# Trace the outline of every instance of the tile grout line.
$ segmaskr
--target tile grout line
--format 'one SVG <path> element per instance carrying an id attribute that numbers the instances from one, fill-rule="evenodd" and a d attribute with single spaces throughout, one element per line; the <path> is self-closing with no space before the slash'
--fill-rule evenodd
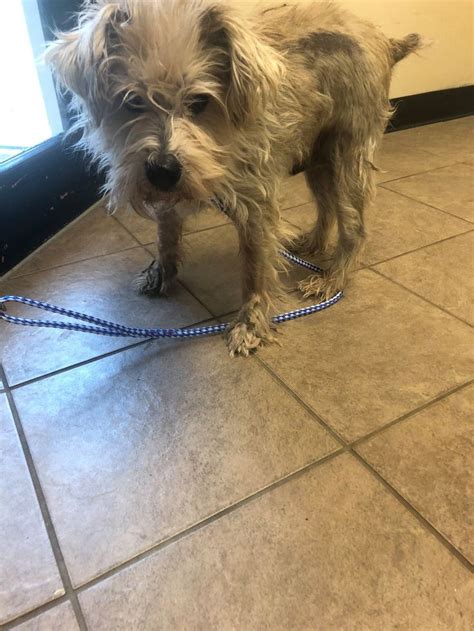
<path id="1" fill-rule="evenodd" d="M 449 241 L 465 235 L 469 234 L 474 231 L 474 225 L 467 230 L 429 243 L 421 246 L 384 259 L 381 259 L 375 262 L 366 264 L 365 267 L 373 268 L 378 265 L 384 264 L 403 257 L 407 255 L 415 253 L 423 250 L 435 245 L 441 244 L 447 241 Z M 370 234 L 369 239 L 370 241 Z"/>
<path id="2" fill-rule="evenodd" d="M 217 318 L 214 314 L 188 287 L 178 276 L 178 273 L 173 281 L 179 285 L 192 296 L 193 299 L 195 300 L 210 314 L 211 318 Z M 142 244 L 142 246 L 149 255 L 153 257 L 156 255 L 148 249 L 150 245 L 155 246 L 155 242 L 151 242 L 146 244 Z M 221 227 L 227 224 L 221 224 L 223 225 L 202 229 L 195 232 L 197 233 Z M 193 324 L 188 326 L 195 326 L 201 323 L 210 320 L 207 318 L 199 323 Z M 183 234 L 183 238 L 188 235 Z M 194 234 L 193 232 L 186 234 Z M 120 222 L 117 218 L 116 221 Z M 128 231 L 128 228 L 125 229 Z"/>
<path id="3" fill-rule="evenodd" d="M 285 390 L 287 394 L 291 396 L 295 401 L 309 413 L 311 417 L 333 437 L 342 447 L 346 449 L 349 447 L 349 443 L 320 416 L 316 413 L 310 405 L 292 389 L 288 386 L 284 380 L 278 375 L 273 370 L 266 362 L 256 355 L 252 356 L 257 363 L 268 373 L 277 384 Z"/>
<path id="4" fill-rule="evenodd" d="M 425 403 L 404 414 L 376 429 L 350 442 L 349 447 L 354 448 L 380 434 L 403 422 L 432 407 L 454 394 L 467 388 L 474 383 L 474 378 L 447 390 Z"/>
<path id="5" fill-rule="evenodd" d="M 466 164 L 461 160 L 457 160 L 448 162 L 442 166 L 420 170 L 412 173 L 391 179 L 377 182 L 376 186 L 384 187 L 383 185 L 405 180 L 406 179 L 420 175 L 424 175 L 431 172 L 449 167 L 456 166 L 462 164 Z M 425 153 L 430 157 L 436 156 L 437 157 L 442 157 L 438 154 L 430 153 L 425 150 L 419 149 L 419 151 L 423 151 Z M 379 172 L 387 174 L 390 172 L 381 170 Z"/>
<path id="6" fill-rule="evenodd" d="M 114 213 L 111 214 L 107 213 L 108 217 L 110 218 L 123 230 L 139 245 L 142 246 L 142 245 L 138 238 L 123 224 L 120 221 L 115 215 Z"/>
<path id="7" fill-rule="evenodd" d="M 120 353 L 158 340 L 158 338 L 144 338 L 136 342 L 81 361 L 58 369 L 50 372 L 39 375 L 30 379 L 25 380 L 10 386 L 8 388 L 12 391 L 28 386 L 39 381 L 42 381 L 58 375 L 107 358 Z M 190 328 L 202 325 L 212 319 L 208 317 L 184 326 L 181 328 Z M 176 340 L 180 342 L 187 340 Z M 129 338 L 133 340 L 138 338 Z"/>
<path id="8" fill-rule="evenodd" d="M 4 274 L 0 276 L 0 280 L 6 279 L 12 277 L 11 275 L 14 270 L 24 263 L 30 260 L 48 246 L 49 243 L 53 241 L 72 226 L 78 223 L 86 216 L 92 212 L 96 207 L 100 207 L 101 200 L 99 200 L 90 206 L 82 213 L 64 226 L 57 232 L 49 238 L 48 238 L 36 248 L 15 265 Z"/>
<path id="9" fill-rule="evenodd" d="M 211 230 L 217 228 L 221 228 L 224 226 L 230 226 L 233 224 L 229 221 L 223 221 L 223 223 L 219 223 L 213 226 L 203 227 L 205 228 L 200 228 L 196 230 L 186 231 L 183 227 L 183 238 L 196 234 L 197 234 Z M 197 217 L 199 214 L 199 210 L 196 214 Z"/>
<path id="10" fill-rule="evenodd" d="M 205 518 L 169 537 L 157 543 L 140 553 L 115 566 L 75 588 L 75 592 L 79 594 L 123 571 L 150 556 L 173 544 L 178 542 L 229 515 L 291 481 L 303 476 L 308 472 L 334 459 L 344 453 L 345 449 L 339 448 L 334 451 L 314 460 L 270 483 L 266 486 L 248 495 Z"/>
<path id="11" fill-rule="evenodd" d="M 336 431 L 321 417 L 295 392 L 262 360 L 258 358 L 258 361 L 292 397 L 296 399 L 310 414 L 317 423 L 327 429 L 335 439 L 342 444 L 343 451 L 351 454 L 363 462 L 367 469 L 371 471 L 377 479 L 381 480 L 384 484 L 392 493 L 412 514 L 416 518 L 436 537 L 438 541 L 466 567 L 472 572 L 473 567 L 469 560 L 406 499 L 367 462 L 363 458 L 355 449 L 355 448 L 366 436 L 361 437 L 353 441 L 347 441 L 338 435 Z M 379 433 L 401 422 L 432 405 L 437 403 L 461 389 L 471 384 L 474 380 L 473 379 L 444 393 L 435 399 L 403 415 L 368 435 L 366 437 L 371 436 Z"/>
<path id="12" fill-rule="evenodd" d="M 414 253 L 447 240 L 468 234 L 474 231 L 474 228 L 461 233 L 446 238 L 420 247 L 413 250 L 409 250 L 400 254 L 372 263 L 369 263 L 360 261 L 357 266 L 351 272 L 351 276 L 363 270 L 370 270 L 376 266 L 393 260 L 399 258 L 401 258 L 406 255 Z M 331 262 L 334 257 L 330 256 L 326 259 L 313 260 L 311 256 L 306 257 L 316 264 L 321 266 Z M 288 295 L 299 291 L 297 284 L 291 289 L 287 288 Z M 300 267 L 295 269 L 301 269 Z"/>
<path id="13" fill-rule="evenodd" d="M 131 344 L 87 359 L 52 371 L 47 373 L 42 374 L 9 386 L 10 390 L 13 391 L 47 379 L 51 378 L 68 371 L 76 369 L 94 362 L 102 360 L 127 350 L 132 349 L 144 344 L 151 340 L 147 339 L 142 339 L 139 341 Z"/>
<path id="14" fill-rule="evenodd" d="M 183 228 L 182 238 L 186 238 L 185 237 L 215 229 L 216 228 L 221 228 L 225 226 L 233 226 L 232 222 L 226 221 L 222 221 L 224 222 L 215 225 L 202 228 L 195 230 L 187 231 Z M 123 224 L 119 218 L 115 217 L 115 215 L 111 215 L 119 224 L 122 227 L 138 242 L 144 247 L 156 244 L 156 239 L 142 244 L 139 240 L 128 227 Z M 199 211 L 195 214 L 199 216 Z M 151 219 L 150 222 L 154 222 Z"/>
<path id="15" fill-rule="evenodd" d="M 304 202 L 303 202 L 290 206 L 284 208 L 280 208 L 280 213 L 283 213 L 291 210 L 294 211 L 294 209 L 303 206 L 310 204 L 312 204 L 315 206 L 314 209 L 316 211 L 316 205 L 315 199 L 311 198 Z M 295 226 L 298 227 L 299 229 L 299 226 Z"/>
<path id="16" fill-rule="evenodd" d="M 65 592 L 65 596 L 69 598 L 81 631 L 87 631 L 87 627 L 83 613 L 77 596 L 74 590 L 56 532 L 36 468 L 12 393 L 9 387 L 4 370 L 0 363 L 0 378 L 4 385 L 10 409 L 18 437 L 21 445 L 31 481 L 33 485 L 36 497 L 41 513 L 49 541 L 63 586 Z"/>
<path id="17" fill-rule="evenodd" d="M 227 221 L 216 225 L 198 229 L 187 232 L 188 231 L 183 231 L 183 239 L 198 234 L 216 229 L 220 229 L 226 227 L 234 227 L 234 225 L 231 221 Z M 282 213 L 301 207 L 315 202 L 313 200 L 309 200 L 289 207 L 281 208 L 280 211 Z M 142 246 L 147 248 L 156 244 L 156 241 L 150 241 L 145 243 L 141 243 Z M 287 218 L 288 223 L 289 223 L 294 227 L 301 230 L 300 226 L 293 223 Z M 119 219 L 116 220 L 123 226 Z M 137 237 L 134 238 L 137 240 Z M 316 207 L 315 210 L 316 213 Z"/>
<path id="18" fill-rule="evenodd" d="M 433 406 L 454 394 L 468 387 L 474 383 L 474 377 L 463 383 L 446 390 L 435 397 L 377 428 L 374 430 L 351 441 L 347 441 L 341 436 L 299 395 L 277 374 L 273 370 L 266 362 L 257 356 L 255 356 L 258 362 L 265 368 L 278 384 L 280 384 L 301 406 L 305 408 L 318 423 L 331 433 L 331 434 L 345 449 L 350 449 L 371 438 L 412 417 L 428 408 Z"/>
<path id="19" fill-rule="evenodd" d="M 447 211 L 428 203 L 412 197 L 406 194 L 399 191 L 394 190 L 382 184 L 379 187 L 399 195 L 413 202 L 419 203 L 444 214 L 452 218 L 459 219 L 457 220 L 463 221 L 472 227 L 473 223 L 465 219 Z M 406 177 L 412 177 L 411 175 Z"/>
<path id="20" fill-rule="evenodd" d="M 233 225 L 226 221 L 225 223 L 214 225 L 216 226 L 210 226 L 187 232 L 188 231 L 183 231 L 182 237 L 185 238 L 192 235 L 197 234 L 226 226 Z M 146 243 L 139 243 L 144 247 L 148 248 L 150 246 L 156 246 L 156 240 L 151 241 L 147 241 Z M 117 219 L 121 226 L 126 227 L 119 221 L 121 220 Z M 137 240 L 137 237 L 133 237 Z"/>
<path id="21" fill-rule="evenodd" d="M 398 141 L 402 143 L 400 147 L 405 152 L 414 149 L 428 154 L 428 155 L 442 159 L 451 159 L 442 154 L 442 150 L 426 147 L 426 138 L 420 138 L 416 139 L 410 138 L 404 138 L 401 134 L 412 132 L 428 127 L 441 126 L 452 121 L 458 121 L 465 118 L 472 118 L 472 114 L 458 116 L 449 120 L 433 121 L 426 123 L 414 125 L 400 129 L 389 130 L 390 132 L 385 132 L 383 136 L 397 138 Z M 464 163 L 467 158 L 456 158 L 456 163 Z M 413 140 L 418 143 L 419 146 L 413 146 Z M 445 167 L 435 167 L 431 170 L 439 169 Z M 400 138 L 397 137 L 397 132 L 400 132 Z M 469 133 L 470 133 L 471 129 L 463 131 Z M 451 137 L 452 131 L 448 129 Z M 446 164 L 445 166 L 450 166 L 450 164 Z"/>
<path id="22" fill-rule="evenodd" d="M 11 282 L 17 279 L 29 277 L 33 275 L 47 272 L 58 269 L 63 269 L 66 267 L 75 265 L 90 261 L 97 260 L 122 253 L 136 250 L 140 248 L 150 254 L 143 245 L 139 244 L 140 245 L 134 245 L 123 249 L 81 259 L 63 263 L 49 267 L 38 269 L 22 274 L 7 277 L 5 276 L 0 277 L 0 281 L 7 280 L 5 281 Z"/>
<path id="23" fill-rule="evenodd" d="M 0 631 L 9 631 L 19 625 L 29 621 L 46 612 L 65 603 L 69 603 L 72 607 L 71 599 L 66 595 L 63 596 L 38 606 L 29 611 L 19 615 L 5 623 L 0 624 Z"/>
<path id="24" fill-rule="evenodd" d="M 396 498 L 425 528 L 429 532 L 433 535 L 436 540 L 441 544 L 467 569 L 472 573 L 474 571 L 474 567 L 466 557 L 440 532 L 421 514 L 415 506 L 408 500 L 389 482 L 367 461 L 353 448 L 349 447 L 348 451 L 359 461 L 362 466 L 378 480 L 390 494 Z"/>
<path id="25" fill-rule="evenodd" d="M 176 278 L 176 282 L 180 284 L 192 297 L 198 303 L 210 314 L 211 318 L 216 319 L 217 317 L 211 309 L 189 288 L 187 284 L 180 279 Z"/>
<path id="26" fill-rule="evenodd" d="M 198 302 L 211 314 L 212 318 L 216 319 L 222 322 L 222 318 L 230 316 L 237 313 L 240 308 L 240 306 L 235 309 L 219 314 L 214 313 L 209 306 L 204 303 L 186 283 L 177 276 L 177 282 Z M 298 291 L 297 285 L 293 287 L 293 290 L 289 287 L 285 289 L 289 296 Z M 365 269 L 366 266 L 362 267 Z"/>
<path id="27" fill-rule="evenodd" d="M 370 266 L 369 270 L 392 283 L 433 307 L 437 309 L 452 318 L 473 329 L 473 325 L 459 316 L 452 313 L 440 305 L 438 305 L 427 298 L 418 293 L 402 284 L 398 281 L 392 278 L 378 270 L 371 267 Z"/>

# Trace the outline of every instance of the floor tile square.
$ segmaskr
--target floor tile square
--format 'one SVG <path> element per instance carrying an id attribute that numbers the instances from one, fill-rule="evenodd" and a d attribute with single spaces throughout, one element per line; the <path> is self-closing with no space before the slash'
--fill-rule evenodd
<path id="1" fill-rule="evenodd" d="M 474 478 L 472 464 L 474 452 L 474 429 L 472 419 L 472 412 L 474 408 L 474 386 L 470 386 L 452 395 L 366 441 L 362 442 L 357 448 L 358 452 L 393 486 L 439 531 L 474 564 L 474 523 L 472 517 L 472 509 L 474 505 Z"/>
<path id="2" fill-rule="evenodd" d="M 0 295 L 13 294 L 38 299 L 119 323 L 139 327 L 156 327 L 183 326 L 209 318 L 209 313 L 178 283 L 168 298 L 150 298 L 137 295 L 131 284 L 137 273 L 148 265 L 152 257 L 143 249 L 138 247 L 120 253 L 65 266 L 18 278 L 8 278 L 0 282 Z M 10 385 L 45 374 L 137 342 L 137 338 L 114 338 L 54 329 L 23 327 L 1 322 L 0 331 L 0 360 L 4 365 Z M 64 318 L 25 307 L 18 307 L 10 303 L 9 312 L 27 317 L 64 320 Z"/>
<path id="3" fill-rule="evenodd" d="M 305 182 L 304 173 L 300 173 L 297 175 L 288 177 L 283 181 L 282 188 L 282 197 L 280 209 L 285 210 L 308 202 L 312 200 L 312 196 L 310 191 Z"/>
<path id="4" fill-rule="evenodd" d="M 95 206 L 88 212 L 59 233 L 33 254 L 23 263 L 13 270 L 11 276 L 20 276 L 34 272 L 117 252 L 137 246 L 137 242 L 114 218 L 107 215 L 103 206 Z"/>
<path id="5" fill-rule="evenodd" d="M 126 209 L 120 209 L 114 215 L 121 224 L 127 228 L 140 243 L 145 244 L 155 243 L 156 239 L 156 233 L 157 229 L 154 221 L 142 217 L 130 210 Z M 184 224 L 183 229 L 184 234 L 198 231 L 222 225 L 230 222 L 224 213 L 210 206 L 210 207 L 190 216 Z"/>
<path id="6" fill-rule="evenodd" d="M 462 233 L 470 229 L 471 224 L 457 217 L 451 216 L 443 212 L 378 186 L 374 204 L 366 211 L 367 240 L 362 254 L 361 261 L 364 265 L 371 265 L 375 263 L 404 253 L 454 235 Z M 307 233 L 314 227 L 317 217 L 317 212 L 313 201 L 284 212 L 284 218 L 298 228 L 298 232 Z M 337 242 L 337 232 L 335 229 L 331 238 L 332 246 Z"/>
<path id="7" fill-rule="evenodd" d="M 15 627 L 15 631 L 80 631 L 76 619 L 70 603 L 63 603 L 33 618 L 26 622 Z"/>
<path id="8" fill-rule="evenodd" d="M 15 397 L 49 506 L 61 547 L 74 583 L 80 584 L 294 471 L 334 451 L 339 445 L 256 361 L 231 360 L 222 339 L 218 337 L 185 341 L 153 342 L 15 390 Z M 48 401 L 47 413 L 42 413 L 46 396 Z"/>
<path id="9" fill-rule="evenodd" d="M 408 150 L 421 150 L 437 156 L 443 160 L 461 162 L 472 159 L 474 155 L 474 115 L 449 121 L 416 127 L 411 129 L 395 132 L 398 145 L 406 145 Z"/>
<path id="10" fill-rule="evenodd" d="M 308 232 L 315 226 L 318 214 L 315 201 L 313 201 L 291 208 L 284 212 L 284 218 L 292 224 L 299 228 L 301 232 Z"/>
<path id="11" fill-rule="evenodd" d="M 474 324 L 474 308 L 473 304 L 474 288 L 474 231 L 449 239 L 376 266 L 377 270 L 458 317 Z"/>
<path id="12" fill-rule="evenodd" d="M 216 228 L 188 235 L 184 239 L 184 261 L 179 271 L 178 278 L 191 293 L 198 298 L 215 317 L 239 310 L 242 303 L 241 282 L 241 258 L 239 252 L 238 238 L 235 226 L 227 225 Z M 290 290 L 295 288 L 297 280 L 307 275 L 307 271 L 302 273 L 291 264 L 288 269 L 289 273 L 282 273 L 281 278 L 283 286 Z M 290 220 L 289 214 L 285 213 L 284 220 Z"/>
<path id="13" fill-rule="evenodd" d="M 457 320 L 369 270 L 362 270 L 354 275 L 342 301 L 325 311 L 280 326 L 282 348 L 273 345 L 261 349 L 259 356 L 292 389 L 346 440 L 351 441 L 397 418 L 472 377 L 474 353 L 473 335 L 469 326 Z"/>
<path id="14" fill-rule="evenodd" d="M 188 235 L 184 239 L 184 261 L 179 271 L 178 278 L 206 307 L 213 315 L 217 316 L 237 310 L 241 304 L 241 282 L 239 249 L 237 233 L 233 225 L 229 225 Z"/>
<path id="15" fill-rule="evenodd" d="M 0 581 L 0 625 L 62 595 L 64 591 L 28 470 L 7 401 L 6 395 L 0 395 Z"/>
<path id="16" fill-rule="evenodd" d="M 473 584 L 469 572 L 399 503 L 358 462 L 343 454 L 300 476 L 80 594 L 80 600 L 87 622 L 94 631 L 151 631 L 159 627 L 165 629 L 270 629 L 274 630 L 301 629 L 339 631 L 343 629 L 388 630 L 397 628 L 418 630 L 451 629 L 467 631 L 474 612 Z"/>
<path id="17" fill-rule="evenodd" d="M 191 233 L 231 223 L 229 219 L 223 211 L 217 209 L 212 204 L 207 208 L 202 210 L 188 217 L 184 224 L 183 229 L 184 234 Z"/>
<path id="18" fill-rule="evenodd" d="M 453 157 L 449 158 L 428 152 L 416 146 L 409 146 L 409 142 L 406 136 L 400 136 L 400 132 L 393 132 L 395 133 L 385 134 L 380 147 L 376 153 L 374 159 L 374 164 L 381 170 L 376 172 L 375 176 L 377 183 L 386 182 L 433 169 L 445 166 L 457 160 Z"/>
<path id="19" fill-rule="evenodd" d="M 373 206 L 366 211 L 366 223 L 368 235 L 365 248 L 362 254 L 362 260 L 365 264 L 370 265 L 399 255 L 451 236 L 465 232 L 471 228 L 471 224 L 459 218 L 450 216 L 445 213 L 378 186 L 376 197 Z"/>
<path id="20" fill-rule="evenodd" d="M 435 207 L 467 221 L 474 222 L 474 167 L 467 164 L 456 164 L 424 173 L 408 177 L 397 181 L 385 183 L 384 187 Z"/>
<path id="21" fill-rule="evenodd" d="M 157 231 L 156 224 L 153 220 L 144 218 L 133 211 L 125 208 L 121 208 L 115 212 L 113 216 L 126 230 L 130 232 L 137 241 L 142 244 L 148 244 L 156 241 L 156 235 Z"/>

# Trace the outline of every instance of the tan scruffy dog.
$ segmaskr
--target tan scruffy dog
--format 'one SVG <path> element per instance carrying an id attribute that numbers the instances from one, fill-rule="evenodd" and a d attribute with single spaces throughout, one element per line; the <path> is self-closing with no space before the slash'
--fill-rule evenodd
<path id="1" fill-rule="evenodd" d="M 47 56 L 62 84 L 72 91 L 85 147 L 105 170 L 111 210 L 130 204 L 138 213 L 155 218 L 158 226 L 158 259 L 139 278 L 140 291 L 165 293 L 176 274 L 180 253 L 181 227 L 190 200 L 200 205 L 216 198 L 226 208 L 238 231 L 242 261 L 243 304 L 226 337 L 231 354 L 246 355 L 273 337 L 269 314 L 272 302 L 279 293 L 280 247 L 289 240 L 280 220 L 279 198 L 282 181 L 296 164 L 304 165 L 307 182 L 320 209 L 315 229 L 294 244 L 305 254 L 324 254 L 332 225 L 337 222 L 338 242 L 330 268 L 323 276 L 313 275 L 299 284 L 303 294 L 327 298 L 343 286 L 364 241 L 364 211 L 374 194 L 372 156 L 392 111 L 387 98 L 392 70 L 396 63 L 421 45 L 417 34 L 398 40 L 386 38 L 378 29 L 328 2 L 301 0 L 260 4 L 247 0 L 99 0 L 87 2 L 75 31 L 59 35 Z"/>

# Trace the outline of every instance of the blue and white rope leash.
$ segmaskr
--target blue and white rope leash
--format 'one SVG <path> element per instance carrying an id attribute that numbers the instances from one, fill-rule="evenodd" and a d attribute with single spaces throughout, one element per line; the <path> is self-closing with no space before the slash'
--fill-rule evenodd
<path id="1" fill-rule="evenodd" d="M 182 339 L 222 333 L 228 328 L 228 323 L 190 328 L 142 328 L 128 327 L 44 302 L 28 298 L 12 295 L 0 297 L 0 319 L 10 323 L 26 326 L 62 329 L 116 337 L 149 338 L 178 338 Z M 32 319 L 8 315 L 5 310 L 5 305 L 10 302 L 16 302 L 74 319 L 89 323 L 88 325 L 79 323 L 50 320 Z M 343 295 L 341 290 L 332 297 L 320 303 L 286 312 L 273 317 L 272 321 L 276 324 L 296 319 L 328 308 L 339 301 Z M 321 273 L 323 269 L 285 250 L 281 250 L 281 255 L 296 264 L 313 271 Z"/>

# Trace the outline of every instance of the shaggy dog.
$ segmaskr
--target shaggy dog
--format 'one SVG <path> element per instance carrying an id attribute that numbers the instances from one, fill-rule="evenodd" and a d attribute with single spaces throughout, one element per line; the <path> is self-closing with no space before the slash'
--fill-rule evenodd
<path id="1" fill-rule="evenodd" d="M 290 240 L 280 219 L 279 200 L 283 178 L 297 165 L 304 165 L 306 178 L 319 210 L 315 228 L 292 245 L 303 254 L 321 255 L 327 250 L 330 229 L 337 223 L 338 241 L 330 266 L 323 275 L 312 275 L 298 284 L 305 296 L 328 297 L 343 287 L 365 239 L 364 212 L 374 194 L 372 157 L 392 112 L 387 98 L 393 65 L 420 46 L 420 36 L 412 34 L 401 40 L 389 39 L 375 27 L 329 2 L 310 0 L 258 3 L 240 0 L 97 0 L 86 2 L 75 31 L 59 34 L 46 55 L 62 85 L 73 93 L 73 106 L 78 115 L 76 127 L 83 131 L 81 144 L 107 173 L 106 189 L 111 210 L 130 204 L 138 213 L 153 218 L 157 223 L 158 256 L 139 278 L 139 290 L 165 294 L 177 272 L 183 220 L 191 205 L 203 206 L 213 199 L 226 209 L 238 232 L 242 262 L 242 307 L 227 333 L 229 353 L 245 355 L 274 338 L 269 313 L 274 299 L 280 294 L 279 271 L 282 265 L 279 250 Z"/>

